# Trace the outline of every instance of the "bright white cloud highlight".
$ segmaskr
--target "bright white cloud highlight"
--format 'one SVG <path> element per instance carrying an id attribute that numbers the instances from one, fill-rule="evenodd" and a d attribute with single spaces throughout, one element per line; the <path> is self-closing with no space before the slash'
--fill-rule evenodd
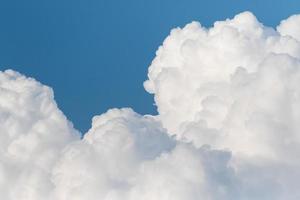
<path id="1" fill-rule="evenodd" d="M 55 163 L 62 149 L 73 140 L 79 140 L 79 134 L 73 128 L 61 111 L 57 107 L 53 99 L 53 93 L 50 88 L 41 84 L 30 78 L 27 78 L 10 70 L 4 72 L 0 72 L 0 199 L 7 200 L 18 200 L 22 199 L 26 200 L 45 199 L 55 187 L 51 180 L 51 174 Z"/>
<path id="2" fill-rule="evenodd" d="M 158 50 L 155 58 L 149 68 L 148 79 L 144 84 L 147 91 L 154 95 L 159 114 L 155 116 L 141 116 L 128 108 L 111 110 L 93 118 L 91 129 L 80 139 L 80 135 L 57 107 L 50 88 L 11 70 L 0 72 L 0 197 L 4 200 L 133 200 L 234 200 L 268 200 L 299 200 L 300 174 L 299 170 L 300 142 L 300 17 L 296 15 L 282 21 L 276 29 L 264 26 L 250 12 L 244 12 L 228 20 L 216 22 L 212 28 L 204 28 L 197 22 L 173 30 Z"/>
<path id="3" fill-rule="evenodd" d="M 197 147 L 208 144 L 216 148 L 227 148 L 234 152 L 241 152 L 251 155 L 274 157 L 286 157 L 286 149 L 291 148 L 298 151 L 299 139 L 300 89 L 299 85 L 300 77 L 300 44 L 296 37 L 282 35 L 276 31 L 259 23 L 253 14 L 246 12 L 238 15 L 233 19 L 215 23 L 213 28 L 206 29 L 196 22 L 189 24 L 183 29 L 174 29 L 157 52 L 157 55 L 149 69 L 149 80 L 145 82 L 145 88 L 155 95 L 155 100 L 163 126 L 168 129 L 170 134 L 175 134 L 178 138 L 194 142 Z M 295 25 L 298 29 L 300 22 L 296 16 L 282 22 L 279 28 L 283 32 L 292 32 Z"/>

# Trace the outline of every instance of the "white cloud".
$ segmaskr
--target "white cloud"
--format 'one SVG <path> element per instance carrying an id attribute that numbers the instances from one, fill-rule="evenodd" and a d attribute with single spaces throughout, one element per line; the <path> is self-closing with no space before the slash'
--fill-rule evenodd
<path id="1" fill-rule="evenodd" d="M 287 148 L 294 148 L 298 154 L 299 138 L 296 132 L 300 130 L 298 123 L 299 116 L 300 72 L 300 43 L 293 37 L 282 35 L 274 29 L 263 26 L 249 11 L 236 16 L 231 20 L 216 22 L 212 28 L 206 29 L 198 23 L 194 22 L 181 29 L 174 29 L 157 52 L 157 55 L 149 69 L 149 79 L 145 83 L 146 90 L 154 94 L 159 113 L 159 117 L 165 127 L 171 135 L 175 135 L 179 138 L 194 142 L 198 146 L 208 144 L 216 148 L 227 148 L 235 153 L 239 152 L 259 156 L 286 157 L 285 152 Z M 288 21 L 296 26 L 299 18 L 290 18 Z"/>
<path id="2" fill-rule="evenodd" d="M 54 101 L 52 90 L 48 87 L 41 84 L 30 78 L 27 78 L 11 70 L 8 70 L 4 72 L 0 72 L 0 195 L 1 199 L 6 200 L 24 199 L 25 200 L 43 199 L 45 195 L 49 195 L 54 186 L 51 182 L 50 177 L 54 165 L 61 150 L 72 140 L 78 140 L 79 134 L 73 128 L 61 111 L 57 107 Z"/>
<path id="3" fill-rule="evenodd" d="M 113 109 L 99 116 L 94 117 L 92 127 L 84 137 L 82 141 L 78 141 L 70 145 L 65 149 L 61 158 L 53 172 L 54 182 L 57 187 L 55 190 L 55 199 L 61 200 L 70 199 L 104 199 L 108 196 L 115 195 L 125 192 L 131 188 L 135 177 L 142 163 L 156 159 L 163 153 L 169 152 L 175 145 L 175 141 L 169 138 L 157 121 L 150 116 L 141 116 L 135 113 L 130 109 Z M 123 194 L 119 197 L 124 199 Z"/>
<path id="4" fill-rule="evenodd" d="M 277 30 L 264 26 L 248 11 L 225 21 L 216 22 L 213 27 L 208 29 L 195 22 L 183 28 L 174 29 L 161 46 L 149 69 L 148 79 L 145 83 L 146 90 L 154 94 L 159 113 L 157 116 L 141 116 L 128 108 L 111 110 L 93 118 L 91 129 L 80 139 L 79 134 L 57 107 L 50 88 L 10 70 L 0 73 L 0 200 L 98 200 L 191 200 L 274 199 L 295 200 L 300 198 L 299 186 L 300 148 L 300 38 L 297 30 L 300 26 L 299 16 L 293 16 L 281 22 Z"/>
<path id="5" fill-rule="evenodd" d="M 300 40 L 300 26 L 299 28 L 300 20 L 300 15 L 292 15 L 287 19 L 282 21 L 278 27 L 277 28 L 278 32 L 282 35 L 287 36 L 289 36 L 298 40 L 299 42 Z"/>

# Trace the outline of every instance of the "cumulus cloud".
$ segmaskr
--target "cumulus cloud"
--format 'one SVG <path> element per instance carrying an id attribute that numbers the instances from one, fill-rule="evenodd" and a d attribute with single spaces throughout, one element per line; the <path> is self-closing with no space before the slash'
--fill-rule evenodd
<path id="1" fill-rule="evenodd" d="M 138 114 L 129 108 L 113 109 L 93 118 L 91 128 L 80 140 L 80 135 L 57 107 L 50 88 L 11 70 L 0 72 L 0 197 L 4 200 L 71 200 L 159 200 L 205 200 L 260 199 L 296 200 L 300 198 L 299 186 L 300 148 L 300 53 L 299 16 L 295 15 L 281 22 L 276 29 L 264 26 L 251 12 L 243 12 L 232 19 L 216 22 L 212 28 L 206 28 L 197 22 L 193 22 L 182 28 L 173 29 L 157 52 L 156 56 L 149 68 L 148 79 L 144 84 L 146 90 L 154 95 L 159 114 L 155 116 Z"/>
<path id="2" fill-rule="evenodd" d="M 300 42 L 290 35 L 281 34 L 283 27 L 287 27 L 287 32 L 293 30 L 291 24 L 300 23 L 297 17 L 293 17 L 281 23 L 279 27 L 280 32 L 259 23 L 253 14 L 246 12 L 236 16 L 231 20 L 216 22 L 212 28 L 206 29 L 196 22 L 189 24 L 182 29 L 174 29 L 157 52 L 157 55 L 149 69 L 149 80 L 145 82 L 145 89 L 155 95 L 155 100 L 159 113 L 159 118 L 170 134 L 175 135 L 180 139 L 184 139 L 193 142 L 197 146 L 208 144 L 216 148 L 227 148 L 236 153 L 240 152 L 251 155 L 279 157 L 278 156 L 286 157 L 284 151 L 290 148 L 297 150 L 299 139 L 298 133 L 299 127 L 299 74 Z"/>
<path id="3" fill-rule="evenodd" d="M 54 187 L 50 178 L 54 165 L 62 149 L 73 140 L 78 140 L 79 133 L 73 129 L 71 124 L 57 107 L 53 97 L 53 93 L 50 88 L 41 84 L 30 78 L 27 78 L 14 71 L 8 70 L 0 73 L 0 196 L 2 200 L 27 199 L 41 199 L 50 194 Z"/>

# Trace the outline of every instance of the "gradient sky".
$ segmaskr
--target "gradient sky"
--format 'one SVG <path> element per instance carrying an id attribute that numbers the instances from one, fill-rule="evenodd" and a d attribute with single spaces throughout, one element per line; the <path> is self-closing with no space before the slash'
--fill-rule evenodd
<path id="1" fill-rule="evenodd" d="M 155 51 L 169 33 L 171 28 L 184 25 L 194 20 L 200 21 L 204 26 L 210 26 L 215 20 L 221 20 L 231 17 L 240 12 L 248 10 L 254 13 L 264 25 L 275 26 L 282 20 L 293 14 L 300 13 L 300 1 L 284 0 L 253 0 L 249 1 L 225 0 L 209 0 L 205 1 L 195 0 L 122 0 L 26 0 L 0 0 L 0 71 L 10 68 L 32 77 L 53 88 L 58 105 L 79 130 L 86 131 L 90 126 L 92 116 L 100 114 L 113 107 L 131 107 L 136 111 L 142 114 L 150 113 L 154 114 L 157 110 L 153 105 L 153 97 L 146 92 L 143 87 L 143 82 L 146 78 L 148 67 L 155 55 Z"/>

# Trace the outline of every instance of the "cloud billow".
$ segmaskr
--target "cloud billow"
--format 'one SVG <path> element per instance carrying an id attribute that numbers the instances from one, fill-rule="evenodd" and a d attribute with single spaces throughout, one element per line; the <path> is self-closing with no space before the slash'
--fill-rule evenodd
<path id="1" fill-rule="evenodd" d="M 144 84 L 146 90 L 154 95 L 158 111 L 158 116 L 140 115 L 129 108 L 113 109 L 93 118 L 91 129 L 80 140 L 80 135 L 57 107 L 51 88 L 11 70 L 0 72 L 0 197 L 4 200 L 94 200 L 98 199 L 109 200 L 234 200 L 248 199 L 263 200 L 295 200 L 300 198 L 299 184 L 300 150 L 300 33 L 300 18 L 297 14 L 283 21 L 275 30 L 260 23 L 252 13 L 244 12 L 224 21 L 217 21 L 212 28 L 203 28 L 199 22 L 193 22 L 182 28 L 173 29 L 157 52 L 148 72 L 148 79 Z"/>

